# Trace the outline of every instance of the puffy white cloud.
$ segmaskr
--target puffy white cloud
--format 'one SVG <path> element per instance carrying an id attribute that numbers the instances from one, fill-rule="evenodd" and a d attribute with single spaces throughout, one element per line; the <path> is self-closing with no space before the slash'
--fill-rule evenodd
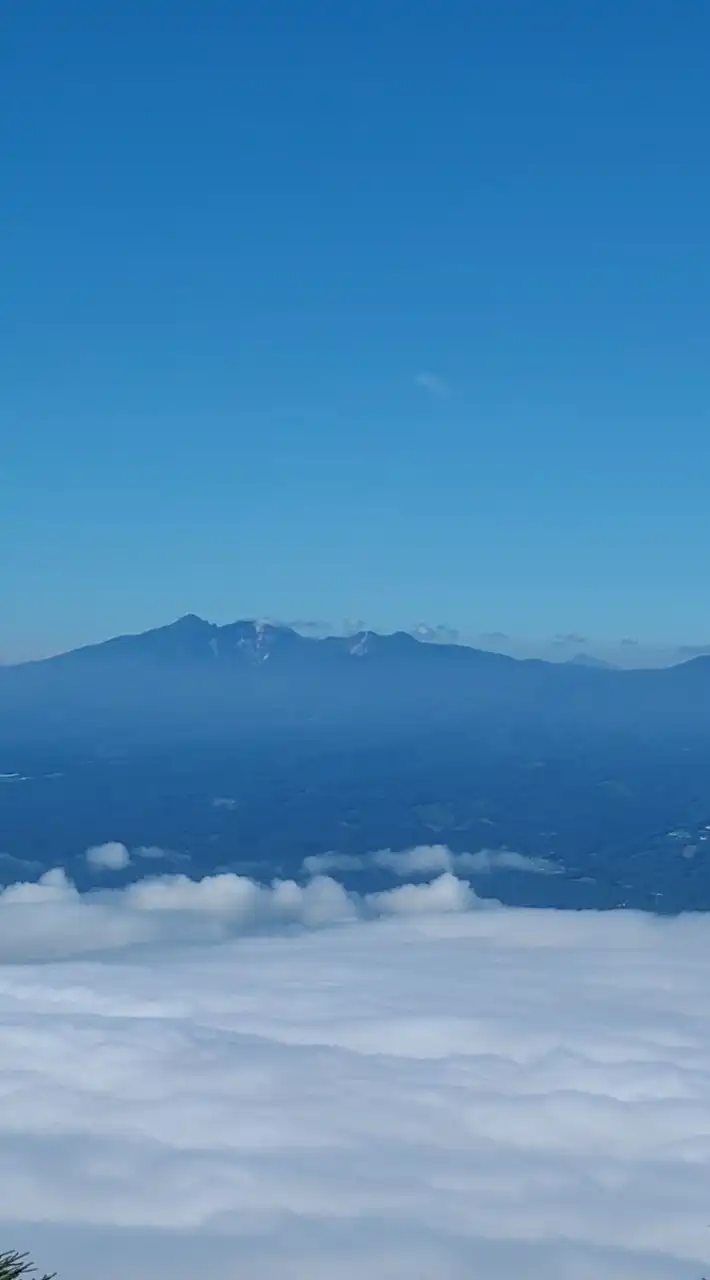
<path id="1" fill-rule="evenodd" d="M 144 878 L 120 890 L 95 891 L 81 896 L 61 868 L 46 872 L 36 883 L 16 883 L 0 891 L 0 962 L 45 960 L 156 943 L 215 941 L 242 933 L 294 926 L 313 928 L 378 913 L 378 904 L 348 893 L 330 877 L 314 876 L 304 887 L 294 881 L 277 881 L 266 887 L 247 877 L 229 872 L 194 880 L 181 873 Z"/>
<path id="2" fill-rule="evenodd" d="M 429 884 L 403 885 L 364 902 L 322 875 L 304 887 L 288 881 L 266 888 L 231 874 L 194 882 L 176 875 L 83 896 L 56 870 L 34 885 L 15 885 L 0 898 L 0 1153 L 2 1246 L 32 1249 L 41 1267 L 59 1268 L 64 1280 L 188 1278 L 294 1280 L 408 1280 L 412 1277 L 560 1280 L 695 1280 L 707 1273 L 710 1154 L 710 919 L 691 916 L 668 921 L 638 914 L 459 908 L 469 888 L 447 870 Z"/>
<path id="3" fill-rule="evenodd" d="M 212 913 L 245 919 L 257 915 L 260 894 L 263 892 L 256 883 L 248 878 L 229 873 L 224 873 L 205 877 L 197 882 L 183 874 L 144 879 L 129 886 L 125 892 L 125 899 L 131 907 L 144 911 L 192 911 Z"/>
<path id="4" fill-rule="evenodd" d="M 476 852 L 454 855 L 454 865 L 458 871 L 466 873 L 488 873 L 498 870 L 508 870 L 547 875 L 560 874 L 562 869 L 550 860 L 543 857 L 532 857 L 505 849 L 484 849 Z"/>
<path id="5" fill-rule="evenodd" d="M 45 960 L 156 943 L 216 941 L 251 932 L 267 932 L 286 927 L 317 928 L 346 921 L 380 916 L 434 913 L 492 906 L 478 899 L 466 883 L 447 873 L 431 883 L 399 886 L 393 890 L 364 896 L 348 892 L 329 876 L 315 875 L 304 885 L 288 879 L 265 886 L 246 876 L 225 872 L 194 880 L 181 873 L 147 877 L 118 890 L 95 891 L 81 895 L 59 867 L 45 873 L 37 882 L 18 882 L 0 891 L 0 962 Z"/>
<path id="6" fill-rule="evenodd" d="M 311 927 L 353 917 L 356 913 L 355 907 L 341 886 L 328 877 L 315 877 L 304 887 L 293 881 L 275 881 L 271 887 L 265 887 L 246 877 L 230 873 L 222 873 L 195 881 L 184 875 L 164 876 L 140 881 L 127 887 L 120 902 L 140 912 L 194 913 L 230 923 L 244 929 L 260 925 L 296 923 Z"/>
<path id="7" fill-rule="evenodd" d="M 370 896 L 368 900 L 379 914 L 398 915 L 414 915 L 435 912 L 456 912 L 470 910 L 476 902 L 482 905 L 468 884 L 458 879 L 449 872 L 445 872 L 432 882 L 420 884 L 407 884 Z"/>
<path id="8" fill-rule="evenodd" d="M 125 845 L 116 841 L 110 841 L 98 846 L 87 849 L 85 856 L 87 862 L 90 866 L 98 869 L 123 870 L 129 865 L 131 860 L 129 852 Z"/>
<path id="9" fill-rule="evenodd" d="M 414 875 L 451 871 L 454 865 L 454 856 L 446 846 L 440 845 L 418 846 L 402 852 L 383 850 L 374 853 L 371 860 L 378 866 L 386 869 L 403 878 Z"/>
<path id="10" fill-rule="evenodd" d="M 485 849 L 472 853 L 454 853 L 446 845 L 417 846 L 404 851 L 380 850 L 366 856 L 331 853 L 307 857 L 303 863 L 303 869 L 307 874 L 337 872 L 362 871 L 374 866 L 388 871 L 400 878 L 454 872 L 465 874 L 486 874 L 500 869 L 539 874 L 557 874 L 561 869 L 545 857 L 531 857 L 505 849 Z"/>
<path id="11" fill-rule="evenodd" d="M 0 905 L 6 908 L 20 904 L 35 905 L 49 902 L 62 904 L 81 901 L 78 892 L 68 879 L 65 871 L 61 868 L 55 868 L 44 873 L 37 881 L 29 882 L 18 881 L 5 888 L 0 895 Z"/>

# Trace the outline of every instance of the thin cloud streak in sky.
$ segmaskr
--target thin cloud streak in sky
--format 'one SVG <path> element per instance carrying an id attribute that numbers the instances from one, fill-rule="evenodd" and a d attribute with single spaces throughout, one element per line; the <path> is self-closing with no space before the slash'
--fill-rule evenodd
<path id="1" fill-rule="evenodd" d="M 710 924 L 704 916 L 664 920 L 639 914 L 518 910 L 466 900 L 476 910 L 451 909 L 470 888 L 446 871 L 429 885 L 404 885 L 365 904 L 324 876 L 302 889 L 289 883 L 266 890 L 240 877 L 161 877 L 83 897 L 56 871 L 38 885 L 16 885 L 0 896 L 0 931 L 6 963 L 0 970 L 0 1173 L 3 1179 L 2 1235 L 75 1280 L 95 1278 L 97 1256 L 107 1280 L 129 1271 L 139 1280 L 245 1277 L 396 1280 L 413 1277 L 558 1280 L 700 1279 L 708 1260 L 707 1189 L 710 1160 L 710 1014 L 707 1000 Z M 35 957 L 51 938 L 57 961 L 18 964 L 33 938 Z M 271 931 L 231 939 L 228 932 L 259 925 Z M 81 959 L 81 935 L 99 955 Z"/>
<path id="2" fill-rule="evenodd" d="M 444 398 L 450 396 L 450 386 L 443 378 L 431 372 L 423 371 L 416 375 L 415 380 L 416 385 L 433 396 Z"/>

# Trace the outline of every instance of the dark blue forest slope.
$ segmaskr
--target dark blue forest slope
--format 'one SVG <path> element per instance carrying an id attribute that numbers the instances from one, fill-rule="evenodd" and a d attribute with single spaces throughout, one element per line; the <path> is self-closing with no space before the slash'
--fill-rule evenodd
<path id="1" fill-rule="evenodd" d="M 582 663 L 523 661 L 461 646 L 424 643 L 405 633 L 312 639 L 285 628 L 244 621 L 220 627 L 190 615 L 169 626 L 0 671 L 0 873 L 4 881 L 34 877 L 48 866 L 65 865 L 81 884 L 89 883 L 82 850 L 107 840 L 170 850 L 178 868 L 197 875 L 228 866 L 261 877 L 299 873 L 304 857 L 333 850 L 356 857 L 379 849 L 443 843 L 460 852 L 504 848 L 554 861 L 559 875 L 536 875 L 506 870 L 472 876 L 476 890 L 516 903 L 609 907 L 620 903 L 665 911 L 710 907 L 710 657 L 659 670 L 623 671 Z M 347 871 L 339 877 L 364 890 L 392 882 L 384 871 Z"/>

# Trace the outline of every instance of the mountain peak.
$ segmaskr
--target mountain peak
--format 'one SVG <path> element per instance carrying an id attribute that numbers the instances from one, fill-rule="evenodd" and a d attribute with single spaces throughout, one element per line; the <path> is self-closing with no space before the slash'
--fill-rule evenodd
<path id="1" fill-rule="evenodd" d="M 212 624 L 208 623 L 198 615 L 191 613 L 179 617 L 174 623 L 170 624 L 173 627 L 179 627 L 184 628 L 188 626 L 193 627 L 196 625 L 203 627 L 207 625 L 211 626 Z"/>
<path id="2" fill-rule="evenodd" d="M 567 660 L 567 665 L 572 665 L 590 668 L 613 670 L 613 664 L 598 657 L 584 652 L 580 652 Z"/>

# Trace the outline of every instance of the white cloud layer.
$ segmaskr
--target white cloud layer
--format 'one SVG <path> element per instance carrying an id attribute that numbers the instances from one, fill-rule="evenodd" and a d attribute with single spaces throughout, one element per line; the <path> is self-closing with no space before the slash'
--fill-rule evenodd
<path id="1" fill-rule="evenodd" d="M 81 895 L 60 867 L 44 873 L 37 882 L 17 882 L 0 891 L 0 963 L 44 961 L 160 943 L 214 942 L 249 933 L 266 933 L 285 928 L 315 928 L 382 916 L 492 908 L 496 905 L 478 898 L 465 882 L 446 872 L 429 883 L 402 886 L 364 896 L 348 892 L 329 876 L 315 875 L 303 886 L 289 879 L 265 886 L 245 876 L 227 872 L 194 880 L 182 873 L 146 877 L 119 890 L 101 890 Z"/>
<path id="2" fill-rule="evenodd" d="M 628 912 L 580 913 L 486 907 L 447 869 L 429 885 L 404 885 L 363 901 L 322 875 L 303 887 L 287 882 L 266 889 L 231 874 L 195 882 L 173 875 L 82 897 L 57 870 L 35 885 L 13 885 L 0 900 L 0 1179 L 0 1247 L 31 1248 L 41 1267 L 61 1269 L 61 1279 L 209 1280 L 362 1280 L 511 1280 L 700 1280 L 708 1266 L 710 1158 L 710 920 L 701 916 L 664 920 Z"/>

